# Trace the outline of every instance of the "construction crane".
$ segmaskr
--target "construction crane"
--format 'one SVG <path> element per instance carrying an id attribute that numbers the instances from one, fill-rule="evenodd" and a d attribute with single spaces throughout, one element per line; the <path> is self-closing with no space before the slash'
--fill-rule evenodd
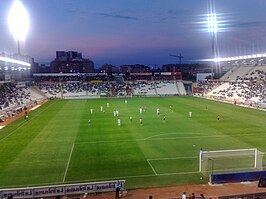
<path id="1" fill-rule="evenodd" d="M 179 66 L 181 63 L 183 58 L 184 58 L 181 54 L 181 53 L 178 55 L 171 55 L 169 56 L 176 57 L 179 59 Z"/>

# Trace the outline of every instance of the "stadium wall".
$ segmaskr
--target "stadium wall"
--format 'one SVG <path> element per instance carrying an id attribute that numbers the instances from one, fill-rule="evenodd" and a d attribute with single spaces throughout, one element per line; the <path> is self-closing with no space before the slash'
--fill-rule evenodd
<path id="1" fill-rule="evenodd" d="M 263 192 L 259 193 L 252 193 L 237 195 L 232 195 L 222 196 L 218 196 L 218 199 L 255 199 L 266 198 L 266 192 Z"/>
<path id="2" fill-rule="evenodd" d="M 104 182 L 82 183 L 78 184 L 74 184 L 56 185 L 52 186 L 32 187 L 23 188 L 5 189 L 0 189 L 0 197 L 1 199 L 6 198 L 39 198 L 57 196 L 79 195 L 82 194 L 92 194 L 104 192 L 108 192 L 115 191 L 115 185 L 117 181 L 106 181 Z M 119 183 L 121 183 L 121 190 L 125 190 L 125 180 L 119 180 Z"/>
<path id="3" fill-rule="evenodd" d="M 238 172 L 222 174 L 211 174 L 210 177 L 210 183 L 222 183 L 235 182 L 252 181 L 258 180 L 263 177 L 266 177 L 266 171 L 252 171 L 250 172 Z"/>

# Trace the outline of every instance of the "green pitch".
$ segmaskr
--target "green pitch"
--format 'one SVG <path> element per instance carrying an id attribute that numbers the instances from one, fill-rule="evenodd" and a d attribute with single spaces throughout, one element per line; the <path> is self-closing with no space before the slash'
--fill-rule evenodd
<path id="1" fill-rule="evenodd" d="M 127 98 L 128 104 L 124 104 L 124 99 L 69 100 L 51 101 L 29 113 L 29 121 L 25 122 L 23 118 L 17 120 L 0 131 L 0 187 L 19 187 L 54 184 L 103 181 L 108 180 L 123 179 L 127 180 L 127 188 L 184 184 L 206 183 L 208 179 L 198 172 L 198 153 L 201 147 L 205 150 L 219 150 L 249 148 L 257 148 L 262 152 L 266 151 L 265 139 L 266 131 L 266 112 L 254 110 L 192 97 L 164 97 L 160 98 Z M 115 109 L 119 110 L 119 117 L 121 121 L 121 127 L 117 123 L 118 117 L 114 117 L 113 113 Z M 143 107 L 146 111 L 140 114 L 139 107 Z M 160 116 L 156 115 L 156 108 L 160 108 Z M 102 105 L 105 112 L 99 111 Z M 138 123 L 141 116 L 143 124 Z M 187 116 L 191 110 L 192 117 Z M 93 114 L 90 113 L 90 108 L 93 108 Z M 216 120 L 219 114 L 220 120 Z M 165 114 L 166 120 L 162 119 Z M 129 117 L 133 118 L 131 123 Z"/>

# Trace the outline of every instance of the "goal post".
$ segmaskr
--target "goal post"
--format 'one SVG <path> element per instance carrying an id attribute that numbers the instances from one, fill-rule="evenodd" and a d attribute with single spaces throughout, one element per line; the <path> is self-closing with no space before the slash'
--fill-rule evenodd
<path id="1" fill-rule="evenodd" d="M 256 148 L 251 148 L 247 149 L 243 149 L 225 150 L 207 151 L 201 150 L 199 152 L 199 170 L 202 174 L 207 175 L 211 173 L 227 172 L 236 171 L 242 171 L 259 170 L 263 168 L 262 159 L 263 161 L 263 153 L 261 152 Z"/>

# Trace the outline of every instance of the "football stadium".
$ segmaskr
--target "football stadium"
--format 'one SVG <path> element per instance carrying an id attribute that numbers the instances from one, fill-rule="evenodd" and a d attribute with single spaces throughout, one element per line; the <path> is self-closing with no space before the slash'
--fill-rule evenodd
<path id="1" fill-rule="evenodd" d="M 181 63 L 162 66 L 161 70 L 153 70 L 149 67 L 140 64 L 115 67 L 106 64 L 99 70 L 94 69 L 92 60 L 82 58 L 81 53 L 74 51 L 56 51 L 56 57 L 50 64 L 51 70 L 37 64 L 32 57 L 21 54 L 19 39 L 17 39 L 18 53 L 12 54 L 4 52 L 0 56 L 0 198 L 114 198 L 114 193 L 118 197 L 131 199 L 136 198 L 193 198 L 192 193 L 198 198 L 266 198 L 266 147 L 265 143 L 266 129 L 266 54 L 246 54 L 233 57 L 217 58 L 217 50 L 214 42 L 212 50 L 216 58 L 206 60 L 203 65 L 185 65 L 182 69 L 182 55 L 177 56 Z M 193 73 L 194 79 L 188 78 L 188 66 Z M 216 31 L 212 28 L 211 32 L 215 41 Z M 202 72 L 202 67 L 207 68 L 208 72 Z"/>

